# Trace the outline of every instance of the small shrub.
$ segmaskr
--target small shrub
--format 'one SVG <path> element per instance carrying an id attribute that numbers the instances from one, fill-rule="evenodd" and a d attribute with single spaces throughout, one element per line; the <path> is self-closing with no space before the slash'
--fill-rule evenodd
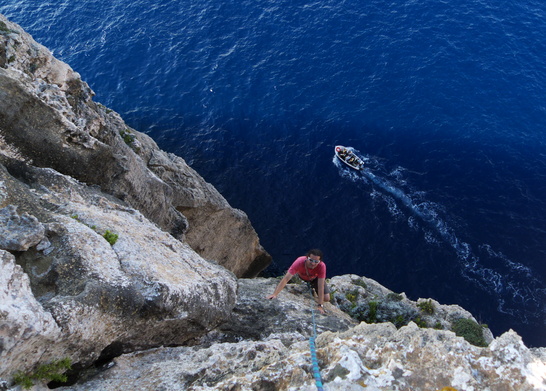
<path id="1" fill-rule="evenodd" d="M 435 309 L 434 305 L 430 299 L 426 301 L 422 301 L 416 305 L 421 309 L 421 311 L 424 313 L 430 315 L 434 314 Z"/>
<path id="2" fill-rule="evenodd" d="M 329 293 L 330 297 L 330 303 L 333 303 L 335 298 L 335 291 L 333 291 Z"/>
<path id="3" fill-rule="evenodd" d="M 103 236 L 108 242 L 109 244 L 113 246 L 117 241 L 119 236 L 116 234 L 108 230 L 107 229 Z"/>
<path id="4" fill-rule="evenodd" d="M 20 385 L 23 389 L 31 389 L 34 384 L 33 380 L 30 375 L 20 372 L 18 372 L 14 375 L 13 380 L 16 385 Z"/>
<path id="5" fill-rule="evenodd" d="M 471 319 L 462 318 L 455 321 L 452 325 L 452 329 L 457 335 L 462 337 L 468 342 L 476 346 L 483 347 L 487 346 L 487 345 L 483 336 L 483 330 L 481 326 Z"/>
<path id="6" fill-rule="evenodd" d="M 434 329 L 438 330 L 442 330 L 443 328 L 443 327 L 440 321 L 437 321 L 434 326 Z"/>
<path id="7" fill-rule="evenodd" d="M 353 318 L 360 322 L 369 320 L 368 319 L 367 314 L 369 313 L 368 308 L 362 305 L 358 306 L 354 305 L 348 312 L 349 315 Z"/>
<path id="8" fill-rule="evenodd" d="M 356 305 L 357 300 L 359 296 L 359 294 L 358 290 L 353 290 L 355 291 L 347 292 L 345 295 L 345 296 L 350 303 L 351 301 L 351 304 Z"/>
<path id="9" fill-rule="evenodd" d="M 124 129 L 126 130 L 120 130 L 119 133 L 122 138 L 124 141 L 134 152 L 139 153 L 141 149 L 141 144 L 136 137 L 136 135 L 132 133 L 129 129 Z"/>
<path id="10" fill-rule="evenodd" d="M 128 129 L 124 130 L 120 130 L 119 133 L 127 145 L 131 146 L 135 139 L 135 135 L 131 133 Z"/>
<path id="11" fill-rule="evenodd" d="M 368 316 L 367 323 L 376 323 L 377 321 L 377 314 L 378 302 L 374 301 L 371 301 L 368 303 L 369 307 L 369 312 Z"/>
<path id="12" fill-rule="evenodd" d="M 423 328 L 427 328 L 427 323 L 420 317 L 416 317 L 413 321 L 418 327 Z"/>
<path id="13" fill-rule="evenodd" d="M 98 106 L 103 109 L 106 114 L 109 114 L 113 112 L 113 110 L 109 108 L 108 108 L 102 104 L 100 103 L 98 103 Z M 121 135 L 121 130 L 120 133 Z"/>
<path id="14" fill-rule="evenodd" d="M 29 389 L 34 385 L 34 381 L 54 381 L 63 383 L 67 381 L 67 377 L 64 372 L 71 369 L 71 362 L 70 358 L 66 358 L 54 361 L 48 364 L 39 366 L 35 372 L 30 374 L 28 373 L 19 372 L 14 375 L 14 379 L 15 384 L 19 385 L 24 389 Z"/>

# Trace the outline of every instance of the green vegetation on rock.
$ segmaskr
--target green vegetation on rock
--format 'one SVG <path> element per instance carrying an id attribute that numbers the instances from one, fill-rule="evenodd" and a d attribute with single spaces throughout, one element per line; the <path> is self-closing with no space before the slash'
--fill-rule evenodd
<path id="1" fill-rule="evenodd" d="M 367 318 L 367 322 L 370 323 L 376 323 L 377 321 L 377 316 L 378 302 L 376 301 L 370 301 L 369 303 L 368 301 L 369 309 L 369 313 Z"/>
<path id="2" fill-rule="evenodd" d="M 117 241 L 119 236 L 116 234 L 108 230 L 107 229 L 103 236 L 108 242 L 109 244 L 113 246 Z"/>
<path id="3" fill-rule="evenodd" d="M 65 358 L 63 359 L 54 361 L 48 364 L 42 365 L 36 369 L 36 371 L 32 373 L 27 373 L 19 372 L 14 375 L 14 383 L 21 386 L 24 389 L 29 389 L 33 387 L 35 381 L 46 381 L 67 382 L 67 376 L 63 373 L 71 369 L 71 362 L 70 358 Z"/>
<path id="4" fill-rule="evenodd" d="M 471 319 L 462 318 L 455 321 L 452 325 L 452 329 L 457 335 L 462 337 L 468 342 L 476 346 L 483 347 L 487 346 L 487 345 L 483 336 L 483 328 L 477 323 Z"/>
<path id="5" fill-rule="evenodd" d="M 5 34 L 16 33 L 16 31 L 14 31 L 8 28 L 5 22 L 1 21 L 0 22 L 0 34 Z"/>
<path id="6" fill-rule="evenodd" d="M 128 129 L 124 129 L 126 130 L 120 130 L 119 133 L 122 138 L 127 145 L 131 145 L 134 141 L 135 139 L 135 135 L 131 133 Z"/>
<path id="7" fill-rule="evenodd" d="M 428 300 L 419 302 L 417 305 L 421 310 L 424 313 L 430 315 L 434 314 L 435 309 L 434 305 L 430 299 Z"/>

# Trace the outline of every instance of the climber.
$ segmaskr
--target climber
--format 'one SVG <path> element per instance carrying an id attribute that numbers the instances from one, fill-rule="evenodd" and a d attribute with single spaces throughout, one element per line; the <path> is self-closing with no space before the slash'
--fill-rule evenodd
<path id="1" fill-rule="evenodd" d="M 277 286 L 273 294 L 268 296 L 267 299 L 275 299 L 294 275 L 298 275 L 303 280 L 310 283 L 318 297 L 318 308 L 321 313 L 325 315 L 325 311 L 323 305 L 324 302 L 329 302 L 330 298 L 329 290 L 325 282 L 326 274 L 326 266 L 322 259 L 323 255 L 322 251 L 317 249 L 312 249 L 304 256 L 298 257 L 292 264 L 286 274 Z"/>

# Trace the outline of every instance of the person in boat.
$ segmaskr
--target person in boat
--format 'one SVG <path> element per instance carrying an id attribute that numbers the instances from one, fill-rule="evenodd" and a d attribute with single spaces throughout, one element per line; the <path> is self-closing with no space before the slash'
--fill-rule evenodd
<path id="1" fill-rule="evenodd" d="M 312 249 L 304 256 L 300 256 L 294 261 L 281 281 L 280 281 L 272 295 L 267 296 L 267 299 L 276 299 L 280 293 L 291 279 L 296 274 L 303 280 L 311 284 L 314 291 L 318 297 L 318 308 L 321 313 L 325 315 L 325 312 L 323 304 L 330 301 L 330 292 L 325 282 L 326 274 L 326 266 L 323 260 L 323 254 L 321 250 L 317 249 Z"/>

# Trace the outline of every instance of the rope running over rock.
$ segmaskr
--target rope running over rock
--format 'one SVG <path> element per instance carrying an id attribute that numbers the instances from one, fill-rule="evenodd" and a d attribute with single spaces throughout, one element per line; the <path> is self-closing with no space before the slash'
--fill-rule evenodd
<path id="1" fill-rule="evenodd" d="M 310 283 L 308 283 L 309 290 L 311 297 L 311 305 L 312 321 L 313 331 L 309 341 L 311 356 L 312 363 L 313 373 L 315 379 L 315 383 L 318 391 L 324 391 L 317 358 L 316 352 L 315 341 L 317 334 L 316 328 L 315 313 L 315 302 L 313 294 L 313 290 Z"/>

